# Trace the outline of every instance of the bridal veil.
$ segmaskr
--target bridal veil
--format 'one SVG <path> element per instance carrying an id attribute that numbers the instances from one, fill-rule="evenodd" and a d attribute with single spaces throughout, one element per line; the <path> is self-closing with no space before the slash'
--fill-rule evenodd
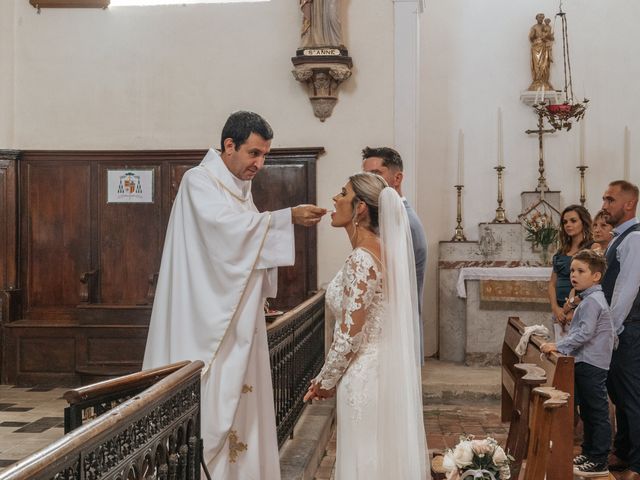
<path id="1" fill-rule="evenodd" d="M 379 220 L 381 244 L 384 266 L 384 283 L 386 306 L 385 322 L 382 327 L 380 346 L 378 385 L 378 445 L 377 458 L 379 478 L 422 480 L 427 478 L 428 464 L 423 414 L 421 368 L 415 264 L 409 222 L 404 204 L 395 190 L 387 186 L 381 193 L 379 199 Z"/>

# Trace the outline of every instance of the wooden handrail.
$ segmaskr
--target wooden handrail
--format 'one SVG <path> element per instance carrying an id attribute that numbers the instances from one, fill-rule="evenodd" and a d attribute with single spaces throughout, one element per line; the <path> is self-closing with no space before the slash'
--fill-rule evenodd
<path id="1" fill-rule="evenodd" d="M 298 316 L 304 311 L 314 306 L 315 303 L 325 294 L 325 290 L 321 289 L 322 290 L 317 291 L 314 295 L 300 304 L 285 313 L 273 322 L 268 325 L 267 328 L 268 331 L 278 327 L 283 324 L 287 323 L 289 321 L 293 318 Z"/>
<path id="2" fill-rule="evenodd" d="M 0 475 L 0 480 L 33 480 L 48 477 L 53 477 L 56 473 L 77 468 L 82 471 L 87 453 L 109 440 L 109 436 L 121 434 L 122 427 L 140 420 L 153 409 L 161 407 L 170 397 L 171 392 L 176 391 L 197 377 L 197 390 L 193 392 L 199 405 L 199 376 L 204 365 L 202 361 L 195 361 L 186 365 L 107 413 L 85 424 L 46 447 L 23 459 Z M 101 472 L 105 475 L 109 472 Z"/>
<path id="3" fill-rule="evenodd" d="M 158 380 L 167 376 L 179 370 L 189 364 L 189 361 L 184 361 L 153 369 L 145 370 L 113 379 L 106 380 L 101 382 L 67 391 L 62 397 L 71 405 L 72 405 L 102 397 L 107 394 L 116 394 L 120 392 L 134 389 L 143 388 L 158 382 Z"/>

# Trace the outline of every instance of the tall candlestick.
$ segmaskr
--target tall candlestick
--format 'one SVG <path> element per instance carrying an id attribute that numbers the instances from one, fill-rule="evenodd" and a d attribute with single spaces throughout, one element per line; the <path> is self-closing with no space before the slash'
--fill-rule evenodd
<path id="1" fill-rule="evenodd" d="M 630 177 L 630 131 L 628 126 L 625 126 L 624 137 L 624 151 L 623 174 L 623 178 L 628 181 Z"/>
<path id="2" fill-rule="evenodd" d="M 586 201 L 585 181 L 584 178 L 585 174 L 585 170 L 589 167 L 585 165 L 581 165 L 577 167 L 576 167 L 580 172 L 580 202 L 582 206 L 584 206 Z"/>
<path id="3" fill-rule="evenodd" d="M 460 128 L 458 138 L 458 160 L 457 181 L 457 185 L 464 185 L 464 135 L 462 130 Z"/>
<path id="4" fill-rule="evenodd" d="M 493 168 L 497 171 L 498 177 L 498 206 L 496 210 L 496 215 L 492 223 L 508 223 L 506 216 L 504 207 L 502 206 L 503 200 L 503 175 L 502 173 L 505 167 L 501 165 Z"/>
<path id="5" fill-rule="evenodd" d="M 504 166 L 503 151 L 503 130 L 502 113 L 501 108 L 498 108 L 498 150 L 497 154 L 498 160 L 498 166 L 500 167 Z"/>
<path id="6" fill-rule="evenodd" d="M 580 141 L 579 150 L 579 165 L 584 167 L 585 163 L 585 119 L 581 119 L 583 120 L 580 123 L 580 130 L 579 143 Z"/>
<path id="7" fill-rule="evenodd" d="M 450 241 L 458 242 L 467 241 L 467 240 L 464 234 L 462 223 L 462 201 L 461 197 L 463 186 L 460 184 L 455 186 L 457 193 L 457 214 L 456 219 L 457 223 L 454 235 Z"/>

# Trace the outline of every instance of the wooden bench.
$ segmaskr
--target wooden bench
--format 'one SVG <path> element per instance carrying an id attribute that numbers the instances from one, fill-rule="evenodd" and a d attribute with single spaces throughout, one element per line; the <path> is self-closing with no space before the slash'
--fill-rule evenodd
<path id="1" fill-rule="evenodd" d="M 516 479 L 520 478 L 520 473 L 525 454 L 529 451 L 528 458 L 533 459 L 527 463 L 523 479 L 528 480 L 543 480 L 545 472 L 549 449 L 544 449 L 542 445 L 549 445 L 549 437 L 553 423 L 557 421 L 558 416 L 555 409 L 568 405 L 569 394 L 549 387 L 540 387 L 547 382 L 545 370 L 533 364 L 514 364 L 514 370 L 516 377 L 514 381 L 514 404 L 507 442 L 505 446 L 507 452 L 515 458 L 510 465 L 511 478 Z M 445 480 L 445 471 L 442 465 L 442 457 L 436 457 L 432 463 L 432 473 L 434 480 Z"/>
<path id="2" fill-rule="evenodd" d="M 554 427 L 558 425 L 567 412 L 570 398 L 570 394 L 558 390 L 552 387 L 538 387 L 533 390 L 531 406 L 530 431 L 526 466 L 523 480 L 543 480 L 550 478 L 551 472 L 549 462 L 551 455 L 555 448 L 549 448 Z M 568 479 L 572 478 L 573 470 L 572 463 L 570 463 L 571 469 L 570 475 L 562 478 Z M 517 479 L 516 474 L 511 477 Z"/>
<path id="3" fill-rule="evenodd" d="M 543 386 L 554 388 L 568 394 L 567 403 L 568 408 L 554 421 L 549 433 L 549 437 L 552 447 L 546 460 L 546 479 L 551 480 L 565 480 L 573 478 L 573 467 L 572 462 L 573 452 L 574 404 L 574 358 L 555 353 L 548 355 L 541 355 L 540 345 L 547 341 L 541 337 L 535 336 L 530 337 L 525 354 L 521 358 L 516 354 L 515 349 L 518 344 L 526 326 L 516 317 L 510 317 L 506 329 L 502 352 L 502 421 L 508 421 L 513 419 L 514 413 L 518 411 L 516 404 L 516 382 L 521 375 L 516 368 L 517 364 L 524 363 L 535 364 L 546 372 L 546 381 Z"/>
<path id="4" fill-rule="evenodd" d="M 520 472 L 523 461 L 526 457 L 527 450 L 529 443 L 530 406 L 531 406 L 534 389 L 543 385 L 546 383 L 546 372 L 541 368 L 533 364 L 515 364 L 514 369 L 516 376 L 514 391 L 514 406 L 512 413 L 506 445 L 506 451 L 515 458 L 510 466 L 512 478 L 517 479 Z"/>

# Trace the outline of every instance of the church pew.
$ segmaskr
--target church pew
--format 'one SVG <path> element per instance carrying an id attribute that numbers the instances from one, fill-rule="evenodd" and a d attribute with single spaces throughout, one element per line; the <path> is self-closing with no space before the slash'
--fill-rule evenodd
<path id="1" fill-rule="evenodd" d="M 506 445 L 506 451 L 514 457 L 514 461 L 510 465 L 512 477 L 517 479 L 529 444 L 529 434 L 530 408 L 534 389 L 541 386 L 546 383 L 546 372 L 541 368 L 533 364 L 515 364 L 514 369 L 516 374 L 516 378 L 514 390 L 514 406 L 512 413 Z"/>
<path id="2" fill-rule="evenodd" d="M 552 387 L 539 387 L 534 389 L 532 393 L 530 433 L 526 465 L 524 475 L 524 480 L 543 480 L 550 477 L 549 461 L 550 457 L 550 451 L 549 447 L 551 439 L 553 427 L 563 418 L 568 406 L 570 395 Z M 571 478 L 571 471 L 570 476 L 562 477 L 566 479 Z M 514 474 L 512 478 L 517 478 Z"/>
<path id="3" fill-rule="evenodd" d="M 546 342 L 542 337 L 534 336 L 530 337 L 525 354 L 521 358 L 515 353 L 515 349 L 525 329 L 524 323 L 517 317 L 510 317 L 507 324 L 502 351 L 502 399 L 501 412 L 503 421 L 508 421 L 512 418 L 514 409 L 515 383 L 518 377 L 514 366 L 519 363 L 532 363 L 543 369 L 546 374 L 546 381 L 544 385 L 570 394 L 567 400 L 568 407 L 551 427 L 550 436 L 552 448 L 547 461 L 546 479 L 551 480 L 564 480 L 572 478 L 573 436 L 574 414 L 574 358 L 555 353 L 542 356 L 539 345 Z"/>

